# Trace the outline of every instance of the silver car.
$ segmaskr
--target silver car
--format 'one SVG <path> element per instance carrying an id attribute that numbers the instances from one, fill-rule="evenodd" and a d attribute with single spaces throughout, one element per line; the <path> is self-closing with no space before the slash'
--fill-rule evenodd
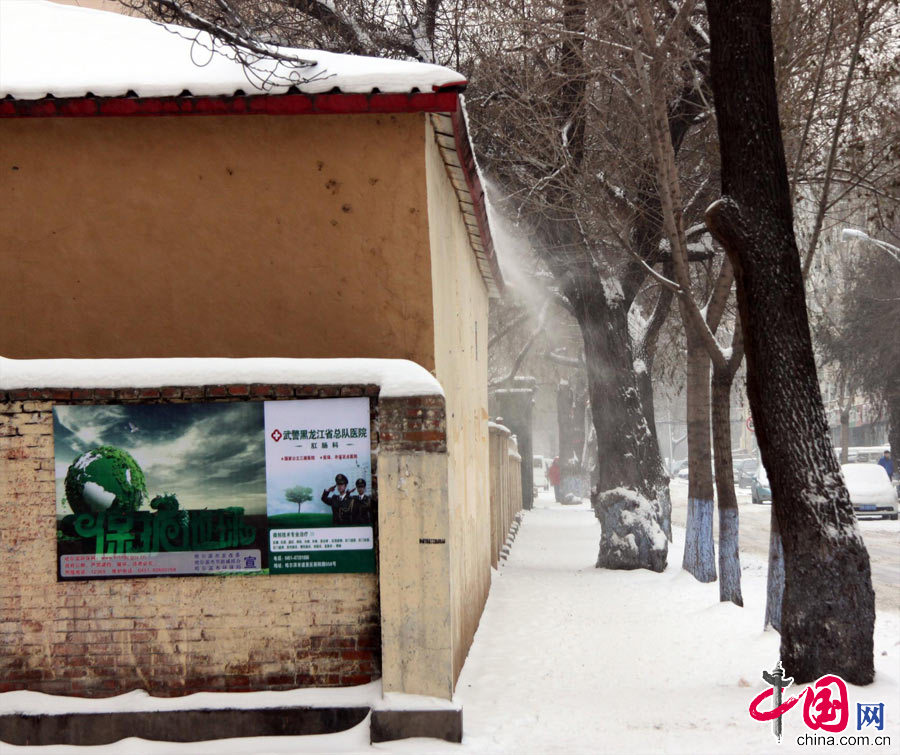
<path id="1" fill-rule="evenodd" d="M 854 510 L 858 518 L 871 517 L 898 520 L 898 501 L 897 494 L 883 467 L 874 463 L 849 463 L 841 466 L 842 471 Z"/>

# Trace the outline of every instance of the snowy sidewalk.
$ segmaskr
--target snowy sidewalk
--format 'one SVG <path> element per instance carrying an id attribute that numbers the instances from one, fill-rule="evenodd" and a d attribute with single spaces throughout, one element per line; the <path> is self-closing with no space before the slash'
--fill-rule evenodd
<path id="1" fill-rule="evenodd" d="M 783 744 L 777 747 L 769 725 L 749 719 L 749 702 L 766 687 L 759 676 L 778 660 L 779 635 L 762 631 L 765 594 L 765 563 L 745 558 L 743 569 L 744 608 L 718 602 L 718 584 L 702 585 L 680 569 L 684 530 L 676 530 L 666 573 L 604 571 L 593 568 L 601 530 L 588 505 L 561 507 L 542 497 L 525 517 L 508 561 L 495 574 L 487 607 L 456 691 L 464 710 L 465 737 L 462 750 L 475 753 L 758 753 L 810 750 L 797 745 L 797 737 L 807 732 L 798 707 L 785 717 Z M 885 731 L 860 733 L 891 735 L 892 747 L 849 747 L 854 752 L 900 752 L 900 616 L 888 613 L 879 615 L 876 631 L 876 684 L 865 688 L 850 687 L 851 721 L 845 733 L 855 735 L 856 701 L 885 702 Z M 428 746 L 421 740 L 407 751 L 450 751 L 442 746 Z M 839 753 L 839 746 L 816 750 Z"/>
<path id="2" fill-rule="evenodd" d="M 890 735 L 891 746 L 799 747 L 796 738 L 807 733 L 799 705 L 784 718 L 784 742 L 777 747 L 769 724 L 750 720 L 749 703 L 765 687 L 759 675 L 777 662 L 779 638 L 773 631 L 763 632 L 765 563 L 743 556 L 744 609 L 718 602 L 718 584 L 701 585 L 680 569 L 684 531 L 676 529 L 666 573 L 618 572 L 594 569 L 601 528 L 587 504 L 563 508 L 542 497 L 532 511 L 526 512 L 508 561 L 495 572 L 487 606 L 457 687 L 456 700 L 463 705 L 464 741 L 460 746 L 423 738 L 368 746 L 368 720 L 348 732 L 316 737 L 247 738 L 195 744 L 150 743 L 136 739 L 96 748 L 17 748 L 0 745 L 1 753 L 106 753 L 110 755 L 310 753 L 345 752 L 556 754 L 607 753 L 679 753 L 900 752 L 900 615 L 880 612 L 876 629 L 876 683 L 866 688 L 849 687 L 850 719 L 845 735 Z M 856 702 L 885 702 L 885 731 L 856 731 Z"/>

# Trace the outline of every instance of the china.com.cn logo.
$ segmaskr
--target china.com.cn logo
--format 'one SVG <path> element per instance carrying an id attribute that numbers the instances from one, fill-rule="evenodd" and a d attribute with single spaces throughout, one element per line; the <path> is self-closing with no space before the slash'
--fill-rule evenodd
<path id="1" fill-rule="evenodd" d="M 824 675 L 796 696 L 783 700 L 783 693 L 793 682 L 793 678 L 786 677 L 780 660 L 771 672 L 763 671 L 762 678 L 770 687 L 754 698 L 749 707 L 750 716 L 757 721 L 772 721 L 773 733 L 780 744 L 783 731 L 781 718 L 798 703 L 803 702 L 803 721 L 809 729 L 832 733 L 842 732 L 847 728 L 850 718 L 850 707 L 845 680 L 836 675 Z M 857 703 L 856 729 L 870 728 L 880 731 L 884 729 L 884 703 Z M 764 704 L 770 697 L 772 702 L 762 709 Z"/>

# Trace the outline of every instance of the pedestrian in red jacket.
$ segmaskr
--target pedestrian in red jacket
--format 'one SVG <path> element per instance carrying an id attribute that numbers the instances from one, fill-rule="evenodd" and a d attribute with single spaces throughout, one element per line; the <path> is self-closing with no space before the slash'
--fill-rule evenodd
<path id="1" fill-rule="evenodd" d="M 553 461 L 548 469 L 547 474 L 548 480 L 554 489 L 554 494 L 556 502 L 561 503 L 560 488 L 561 472 L 558 457 L 554 457 Z"/>

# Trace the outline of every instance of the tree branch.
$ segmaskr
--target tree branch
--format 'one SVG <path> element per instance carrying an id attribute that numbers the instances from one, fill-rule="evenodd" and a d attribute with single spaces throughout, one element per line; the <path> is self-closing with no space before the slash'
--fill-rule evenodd
<path id="1" fill-rule="evenodd" d="M 543 355 L 549 360 L 559 365 L 571 367 L 579 367 L 583 368 L 585 365 L 583 359 L 577 359 L 548 351 Z"/>
<path id="2" fill-rule="evenodd" d="M 861 47 L 864 38 L 867 25 L 864 15 L 864 10 L 859 10 L 858 28 L 855 36 L 848 69 L 842 88 L 841 99 L 833 131 L 825 172 L 825 178 L 809 245 L 805 257 L 802 270 L 802 276 L 806 281 L 813 260 L 824 220 L 835 162 L 845 119 L 847 114 L 849 94 Z"/>
<path id="3" fill-rule="evenodd" d="M 639 353 L 643 354 L 646 361 L 651 361 L 654 357 L 659 334 L 667 318 L 674 296 L 674 291 L 662 286 L 653 310 L 644 330 L 642 342 L 638 345 Z M 646 367 L 650 369 L 650 363 Z"/>
<path id="4" fill-rule="evenodd" d="M 515 359 L 507 376 L 491 382 L 492 386 L 508 382 L 514 378 L 532 347 L 540 334 L 544 332 L 544 326 L 549 305 L 549 298 L 544 304 L 539 315 L 537 325 L 531 334 Z"/>
<path id="5" fill-rule="evenodd" d="M 725 256 L 722 263 L 710 300 L 707 306 L 707 322 L 714 333 L 719 325 L 729 298 L 734 280 L 734 270 L 729 259 Z"/>
<path id="6" fill-rule="evenodd" d="M 185 22 L 188 26 L 208 33 L 215 39 L 219 39 L 230 45 L 238 51 L 242 49 L 263 57 L 290 63 L 299 67 L 308 67 L 317 65 L 317 61 L 300 58 L 296 56 L 280 52 L 276 46 L 263 44 L 254 39 L 232 31 L 215 22 L 197 14 L 186 8 L 181 0 L 152 0 L 151 6 L 156 14 L 158 7 L 169 11 L 175 19 Z M 142 12 L 146 3 L 139 3 L 122 0 L 129 7 Z"/>

